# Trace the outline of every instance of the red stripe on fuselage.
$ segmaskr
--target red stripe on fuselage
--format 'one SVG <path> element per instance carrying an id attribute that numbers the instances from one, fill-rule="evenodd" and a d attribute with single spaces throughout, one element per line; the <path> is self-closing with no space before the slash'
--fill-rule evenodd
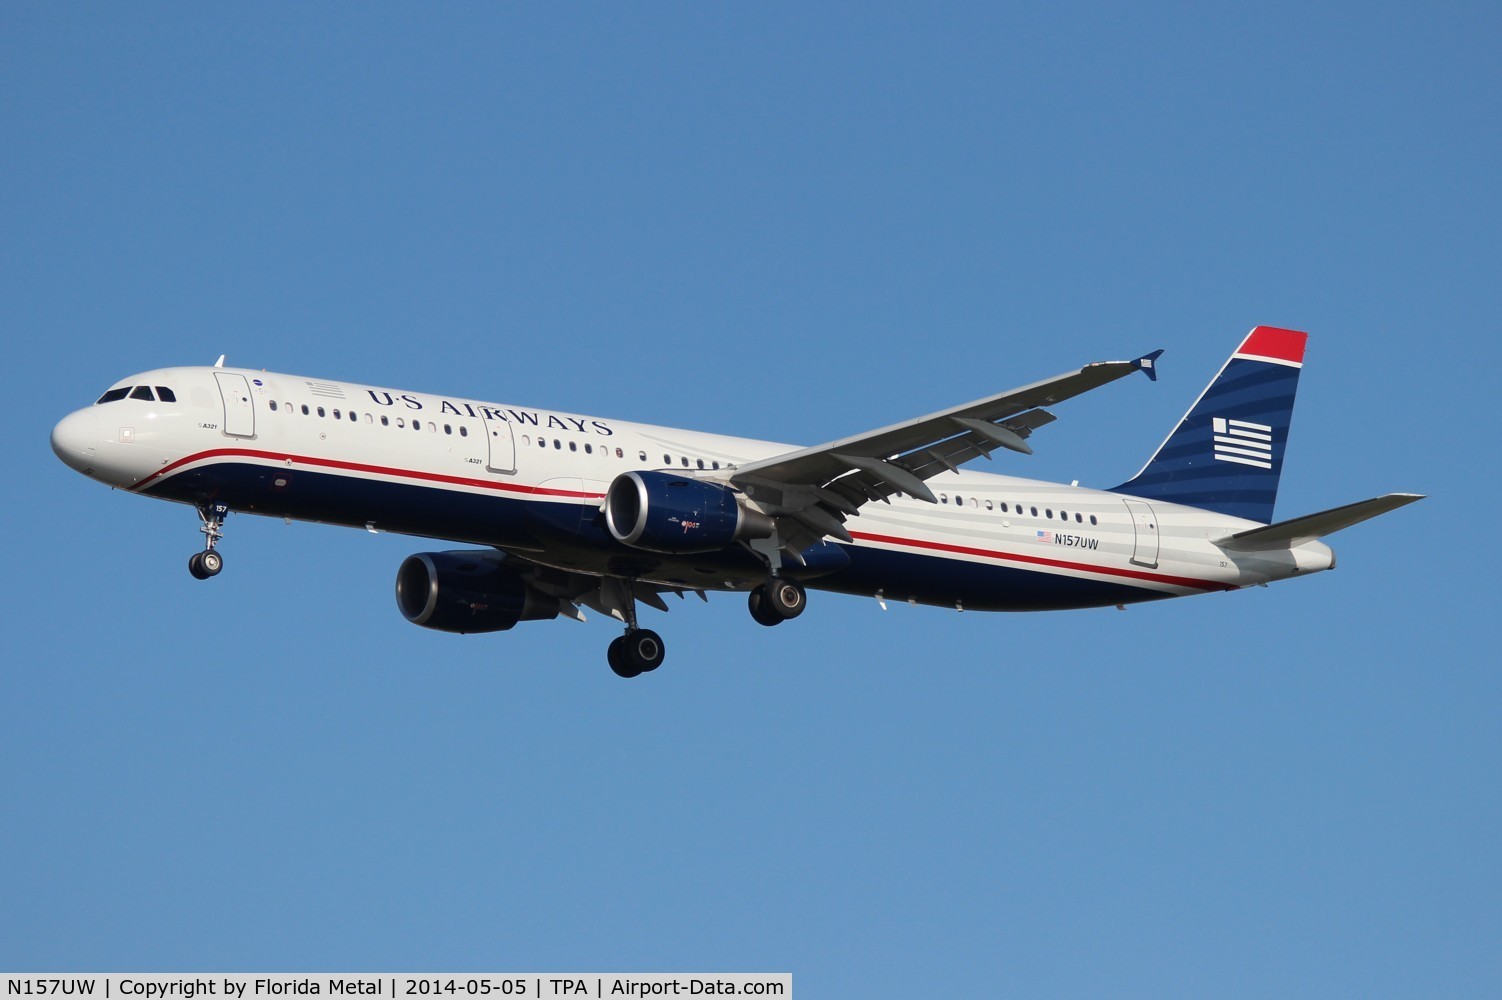
<path id="1" fill-rule="evenodd" d="M 605 494 L 553 489 L 336 460 L 241 448 L 224 448 L 200 452 L 172 462 L 130 489 L 139 491 L 190 463 L 226 457 L 244 457 L 311 466 L 537 496 L 550 496 L 599 501 Z M 1137 580 L 1206 591 L 1238 589 L 1236 585 L 1114 567 L 1108 567 L 1008 552 L 861 532 L 851 532 L 853 539 L 915 549 L 964 555 Z"/>
<path id="2" fill-rule="evenodd" d="M 980 557 L 1125 578 L 1208 591 L 1238 589 L 1236 585 L 1114 567 L 1109 567 L 944 543 L 857 532 L 851 532 L 852 537 L 859 540 Z"/>
<path id="3" fill-rule="evenodd" d="M 130 489 L 139 491 L 161 478 L 190 463 L 225 457 L 246 457 L 281 462 L 397 477 L 523 494 L 599 500 L 605 495 L 601 493 L 564 490 L 410 470 L 336 460 L 238 448 L 225 448 L 200 452 L 175 461 L 157 471 Z"/>

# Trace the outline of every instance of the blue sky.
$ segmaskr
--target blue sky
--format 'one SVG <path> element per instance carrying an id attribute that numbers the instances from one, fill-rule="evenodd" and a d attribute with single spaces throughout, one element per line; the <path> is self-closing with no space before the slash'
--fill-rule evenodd
<path id="1" fill-rule="evenodd" d="M 1485 562 L 1498 543 L 1490 411 L 1499 265 L 1498 13 L 1488 4 L 1443 5 L 938 5 L 259 5 L 9 5 L 0 12 L 0 310 L 19 475 L 7 499 L 0 753 L 0 968 L 115 970 L 789 970 L 800 995 L 1251 996 L 1494 995 L 1502 990 L 1498 681 Z M 503 635 L 454 637 L 410 627 L 392 605 L 394 571 L 423 541 L 237 516 L 228 523 L 225 575 L 201 585 L 184 568 L 200 539 L 190 510 L 107 492 L 59 464 L 46 445 L 51 423 L 130 372 L 227 356 L 235 364 L 804 443 L 828 440 L 1098 361 L 1165 349 L 1159 383 L 1132 378 L 1060 407 L 1030 457 L 997 458 L 1011 473 L 1108 487 L 1132 475 L 1247 329 L 1262 322 L 1312 333 L 1278 509 L 1284 518 L 1397 489 L 1432 498 L 1336 538 L 1338 572 L 1265 589 L 1117 610 L 1014 616 L 947 613 L 819 594 L 796 623 L 761 629 L 734 596 L 647 614 L 671 650 L 662 671 L 626 684 L 604 666 L 610 623 L 531 622 Z"/>

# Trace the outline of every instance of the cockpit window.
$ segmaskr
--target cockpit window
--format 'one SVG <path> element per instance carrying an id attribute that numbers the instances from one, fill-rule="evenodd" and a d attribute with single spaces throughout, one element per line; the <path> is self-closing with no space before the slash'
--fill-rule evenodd
<path id="1" fill-rule="evenodd" d="M 150 386 L 138 386 L 133 389 L 130 394 L 130 398 L 137 400 L 154 401 L 155 399 Z"/>
<path id="2" fill-rule="evenodd" d="M 117 401 L 125 398 L 130 391 L 130 387 L 122 387 L 109 390 L 102 395 L 97 401 L 96 405 L 106 403 Z"/>
<path id="3" fill-rule="evenodd" d="M 168 403 L 176 403 L 175 393 L 170 388 L 162 386 L 155 386 L 156 393 L 159 400 Z"/>

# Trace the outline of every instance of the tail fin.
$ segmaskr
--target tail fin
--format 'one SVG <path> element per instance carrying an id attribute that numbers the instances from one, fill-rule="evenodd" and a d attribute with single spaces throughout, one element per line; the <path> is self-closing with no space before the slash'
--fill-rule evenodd
<path id="1" fill-rule="evenodd" d="M 1254 328 L 1136 477 L 1114 488 L 1114 492 L 1202 508 L 1267 524 L 1271 522 L 1307 333 L 1270 327 Z"/>

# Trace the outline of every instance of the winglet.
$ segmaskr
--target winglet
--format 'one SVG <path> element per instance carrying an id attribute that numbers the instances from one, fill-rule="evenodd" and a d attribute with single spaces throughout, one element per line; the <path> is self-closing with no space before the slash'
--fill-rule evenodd
<path id="1" fill-rule="evenodd" d="M 1163 349 L 1159 349 L 1136 359 L 1131 362 L 1134 367 L 1143 372 L 1153 381 L 1157 381 L 1156 364 L 1157 359 L 1164 353 Z"/>

